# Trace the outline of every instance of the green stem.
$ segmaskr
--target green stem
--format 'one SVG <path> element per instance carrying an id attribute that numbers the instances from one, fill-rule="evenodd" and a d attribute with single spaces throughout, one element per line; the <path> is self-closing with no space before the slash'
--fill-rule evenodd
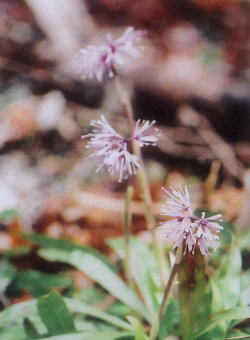
<path id="1" fill-rule="evenodd" d="M 158 335 L 158 331 L 160 326 L 161 321 L 165 313 L 168 297 L 170 293 L 176 275 L 182 258 L 182 248 L 179 248 L 176 253 L 175 262 L 170 272 L 170 274 L 165 288 L 163 297 L 159 310 L 159 312 L 157 320 L 152 326 L 152 327 L 151 331 L 149 340 L 156 340 Z"/>
<path id="2" fill-rule="evenodd" d="M 125 273 L 127 280 L 128 283 L 131 288 L 133 287 L 133 283 L 131 270 L 130 259 L 130 230 L 132 218 L 131 212 L 130 208 L 134 189 L 133 187 L 129 185 L 126 190 L 125 197 L 124 219 L 124 228 L 125 248 L 124 267 Z"/>
<path id="3" fill-rule="evenodd" d="M 159 325 L 160 327 L 158 315 L 155 315 L 155 317 L 152 323 L 151 330 L 150 328 L 149 340 L 156 340 L 159 334 Z"/>
<path id="4" fill-rule="evenodd" d="M 176 275 L 177 271 L 178 264 L 175 263 L 170 272 L 169 278 L 165 289 L 163 299 L 159 309 L 159 319 L 160 321 L 163 317 L 166 309 L 167 304 L 167 300 L 172 286 Z"/>
<path id="5" fill-rule="evenodd" d="M 132 147 L 133 152 L 140 160 L 141 167 L 137 171 L 138 178 L 142 191 L 145 210 L 145 216 L 147 223 L 147 227 L 150 232 L 152 236 L 153 245 L 155 253 L 158 263 L 160 272 L 160 276 L 162 287 L 164 287 L 164 278 L 166 277 L 165 272 L 166 264 L 164 250 L 163 245 L 157 240 L 155 228 L 156 226 L 156 221 L 154 215 L 152 211 L 152 198 L 150 190 L 149 183 L 141 153 L 141 149 L 137 144 L 133 142 Z M 116 87 L 123 107 L 127 118 L 129 129 L 131 136 L 135 128 L 135 124 L 131 102 L 121 82 L 119 75 L 114 71 L 115 76 L 114 77 Z"/>

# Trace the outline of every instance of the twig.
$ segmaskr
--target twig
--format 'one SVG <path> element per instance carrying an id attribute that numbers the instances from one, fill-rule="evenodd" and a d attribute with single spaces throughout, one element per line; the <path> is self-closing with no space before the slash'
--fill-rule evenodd
<path id="1" fill-rule="evenodd" d="M 228 172 L 234 177 L 242 181 L 242 175 L 245 168 L 240 161 L 236 158 L 235 153 L 232 147 L 224 140 L 219 136 L 208 120 L 190 107 L 184 106 L 180 109 L 179 116 L 182 123 L 195 127 L 200 135 L 207 144 L 216 157 L 223 165 Z"/>

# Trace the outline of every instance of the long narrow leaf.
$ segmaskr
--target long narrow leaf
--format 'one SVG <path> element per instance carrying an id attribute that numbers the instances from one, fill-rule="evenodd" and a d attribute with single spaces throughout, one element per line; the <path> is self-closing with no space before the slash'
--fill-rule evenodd
<path id="1" fill-rule="evenodd" d="M 61 335 L 57 336 L 43 338 L 43 340 L 67 340 L 71 339 L 78 340 L 110 340 L 129 339 L 131 335 L 131 333 L 124 332 L 110 331 L 103 331 L 101 332 L 89 332 L 73 333 L 65 335 Z"/>
<path id="2" fill-rule="evenodd" d="M 68 307 L 71 312 L 84 314 L 107 322 L 119 328 L 126 330 L 131 330 L 131 326 L 126 322 L 120 319 L 105 312 L 99 310 L 93 307 L 74 299 L 66 298 L 64 298 L 65 301 Z"/>
<path id="3" fill-rule="evenodd" d="M 203 323 L 200 327 L 201 331 L 196 335 L 199 336 L 214 328 L 216 325 L 222 321 L 231 320 L 243 320 L 249 318 L 250 318 L 250 307 L 236 307 L 236 308 L 225 310 L 218 313 L 213 314 L 209 319 L 208 321 Z"/>
<path id="4" fill-rule="evenodd" d="M 135 238 L 131 238 L 130 243 L 130 257 L 131 261 L 130 265 L 132 272 L 133 279 L 135 280 L 136 284 L 140 291 L 148 308 L 152 312 L 156 312 L 158 308 L 158 304 L 156 296 L 157 290 L 156 285 L 154 281 L 155 277 L 159 276 L 159 272 L 156 260 L 151 249 L 145 244 L 139 240 Z M 108 241 L 108 244 L 124 259 L 124 240 L 121 238 L 116 238 Z"/>
<path id="5" fill-rule="evenodd" d="M 58 261 L 70 264 L 82 271 L 90 277 L 108 291 L 116 298 L 123 302 L 150 322 L 151 318 L 145 307 L 139 299 L 131 289 L 106 265 L 101 261 L 93 255 L 84 253 L 79 250 L 72 251 L 72 252 L 54 249 L 41 249 L 39 253 L 42 257 L 48 260 L 54 261 Z"/>
<path id="6" fill-rule="evenodd" d="M 56 239 L 44 236 L 45 235 L 39 234 L 26 234 L 25 232 L 24 237 L 36 243 L 42 247 L 50 248 L 55 249 L 61 249 L 65 251 L 70 251 L 79 250 L 83 252 L 84 253 L 91 254 L 98 258 L 101 261 L 105 263 L 111 268 L 113 268 L 113 267 L 110 261 L 108 261 L 107 257 L 106 257 L 99 252 L 93 248 L 86 246 L 76 244 L 66 239 Z"/>
<path id="7" fill-rule="evenodd" d="M 87 316 L 93 317 L 111 324 L 119 328 L 126 330 L 131 330 L 131 326 L 126 322 L 120 319 L 105 312 L 99 310 L 89 305 L 73 299 L 68 298 L 64 298 L 67 306 L 72 313 L 78 313 L 83 314 Z M 21 324 L 25 317 L 35 315 L 37 312 L 36 303 L 36 299 L 29 301 L 20 303 L 10 306 L 0 313 L 0 327 L 4 327 L 13 324 Z"/>

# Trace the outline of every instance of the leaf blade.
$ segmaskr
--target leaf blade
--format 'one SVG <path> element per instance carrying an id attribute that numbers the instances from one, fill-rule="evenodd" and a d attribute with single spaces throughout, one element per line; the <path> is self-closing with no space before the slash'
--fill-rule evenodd
<path id="1" fill-rule="evenodd" d="M 86 274 L 108 291 L 115 297 L 121 301 L 126 304 L 133 310 L 143 316 L 146 320 L 150 321 L 150 316 L 145 307 L 131 289 L 107 266 L 101 261 L 97 258 L 91 254 L 87 254 L 82 252 L 78 250 L 71 252 L 58 251 L 54 249 L 41 249 L 39 253 L 42 257 L 48 260 L 64 262 L 72 265 L 78 269 Z"/>
<path id="2" fill-rule="evenodd" d="M 76 331 L 74 324 L 73 318 L 67 307 L 65 302 L 62 297 L 58 293 L 53 292 L 48 295 L 42 297 L 38 299 L 37 303 L 37 307 L 39 315 L 46 327 L 50 335 L 55 335 L 71 333 Z"/>

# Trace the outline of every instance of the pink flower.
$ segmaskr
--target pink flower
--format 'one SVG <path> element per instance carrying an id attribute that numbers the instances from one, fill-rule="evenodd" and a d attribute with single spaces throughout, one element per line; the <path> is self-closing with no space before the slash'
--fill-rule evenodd
<path id="1" fill-rule="evenodd" d="M 91 156 L 96 158 L 98 166 L 96 170 L 107 169 L 110 174 L 120 182 L 126 179 L 130 176 L 135 175 L 137 170 L 140 166 L 139 158 L 130 152 L 130 143 L 135 140 L 142 146 L 150 144 L 155 144 L 158 139 L 156 136 L 156 129 L 153 128 L 154 122 L 144 121 L 141 124 L 139 120 L 136 124 L 136 127 L 131 138 L 125 138 L 113 129 L 103 115 L 100 120 L 92 120 L 91 124 L 94 128 L 92 133 L 87 134 L 82 138 L 89 138 L 87 145 L 87 147 L 93 149 Z M 148 133 L 153 132 L 152 136 Z"/>
<path id="2" fill-rule="evenodd" d="M 90 79 L 96 77 L 98 81 L 102 80 L 106 71 L 108 72 L 109 77 L 113 77 L 114 73 L 115 65 L 124 64 L 124 57 L 129 56 L 135 58 L 141 57 L 141 48 L 138 44 L 142 38 L 146 33 L 145 31 L 135 31 L 133 27 L 128 27 L 120 38 L 114 40 L 109 33 L 106 38 L 107 42 L 105 45 L 97 46 L 90 45 L 85 48 L 80 50 L 75 63 L 77 72 L 82 73 L 83 78 Z"/>
<path id="3" fill-rule="evenodd" d="M 104 74 L 107 69 L 111 77 L 113 74 L 111 68 L 111 64 L 107 64 L 108 49 L 104 46 L 97 47 L 99 46 L 88 45 L 85 49 L 81 49 L 78 54 L 75 58 L 75 67 L 76 71 L 81 73 L 84 79 L 91 79 L 95 77 L 100 82 L 103 78 Z"/>
<path id="4" fill-rule="evenodd" d="M 218 246 L 218 234 L 223 227 L 219 224 L 217 222 L 222 220 L 222 215 L 218 214 L 211 217 L 205 218 L 205 214 L 203 211 L 201 218 L 195 216 L 191 208 L 190 197 L 186 186 L 185 189 L 178 188 L 177 191 L 171 188 L 168 190 L 164 189 L 167 195 L 165 203 L 161 210 L 161 214 L 167 216 L 172 217 L 172 219 L 162 223 L 160 228 L 164 230 L 164 234 L 167 242 L 173 244 L 173 248 L 182 248 L 184 255 L 188 249 L 189 252 L 194 252 L 197 247 L 203 255 L 210 255 L 208 248 L 216 249 Z"/>
<path id="5" fill-rule="evenodd" d="M 208 248 L 212 248 L 214 249 L 218 248 L 218 242 L 219 238 L 217 234 L 224 228 L 219 224 L 216 222 L 222 221 L 222 216 L 223 215 L 219 214 L 206 218 L 205 216 L 205 212 L 202 212 L 202 217 L 196 221 L 195 220 L 194 226 L 196 230 L 196 231 L 194 235 L 195 236 L 197 245 L 203 255 L 209 255 L 210 253 L 208 249 Z"/>
<path id="6" fill-rule="evenodd" d="M 155 121 L 149 122 L 151 121 L 145 120 L 147 121 L 143 120 L 144 121 L 137 120 L 133 136 L 133 140 L 137 142 L 140 147 L 142 147 L 146 145 L 156 145 L 157 141 L 158 141 L 160 136 L 159 131 L 158 129 L 154 127 L 155 123 Z"/>
<path id="7" fill-rule="evenodd" d="M 196 243 L 196 240 L 193 233 L 192 226 L 192 219 L 185 217 L 175 217 L 175 218 L 165 222 L 161 224 L 160 229 L 164 229 L 164 233 L 165 239 L 167 243 L 173 244 L 173 248 L 183 248 L 183 252 L 185 255 L 187 248 L 190 253 L 194 248 Z"/>
<path id="8" fill-rule="evenodd" d="M 184 189 L 183 190 L 180 186 L 177 190 L 172 189 L 174 188 L 169 188 L 169 190 L 163 189 L 165 191 L 166 195 L 166 200 L 164 205 L 161 209 L 161 214 L 166 216 L 181 217 L 185 217 L 188 215 L 186 214 L 192 215 L 191 205 L 190 201 L 190 197 L 186 185 Z"/>
<path id="9" fill-rule="evenodd" d="M 123 56 L 122 54 L 124 53 L 134 58 L 137 58 L 141 56 L 142 47 L 141 49 L 141 47 L 137 45 L 140 41 L 146 34 L 146 31 L 137 31 L 132 27 L 128 27 L 120 38 L 114 40 L 110 34 L 107 35 L 107 39 L 108 45 L 113 53 L 112 58 L 119 64 L 123 63 Z"/>
<path id="10" fill-rule="evenodd" d="M 128 147 L 128 141 L 122 136 L 113 129 L 107 121 L 103 115 L 100 120 L 93 120 L 91 124 L 94 128 L 93 132 L 82 137 L 85 138 L 89 138 L 87 145 L 87 147 L 92 148 L 93 152 L 91 156 L 96 157 L 98 165 L 97 172 L 103 168 L 108 170 L 108 172 L 120 182 L 128 178 L 128 176 L 135 175 L 136 171 L 139 166 L 139 159 L 134 155 L 129 152 Z"/>

